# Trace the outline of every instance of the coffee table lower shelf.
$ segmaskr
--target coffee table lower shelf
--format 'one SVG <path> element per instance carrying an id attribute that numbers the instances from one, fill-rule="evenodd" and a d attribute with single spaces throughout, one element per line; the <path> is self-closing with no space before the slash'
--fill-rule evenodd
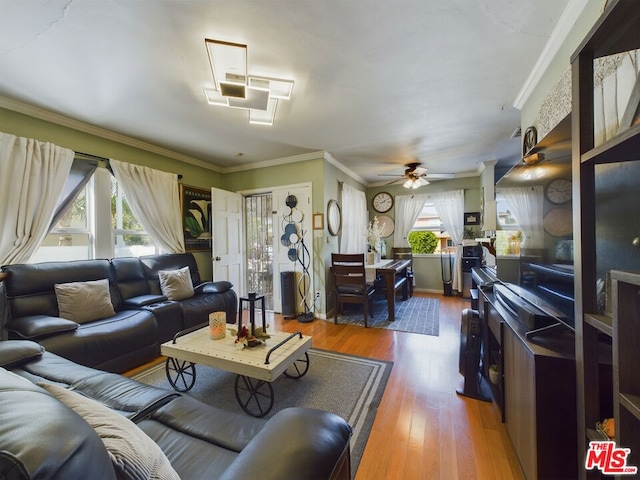
<path id="1" fill-rule="evenodd" d="M 224 370 L 237 374 L 235 385 L 235 394 L 240 407 L 248 414 L 257 417 L 262 417 L 271 411 L 274 401 L 274 391 L 271 383 L 283 373 L 290 378 L 300 378 L 306 374 L 309 368 L 309 358 L 308 351 L 311 346 L 311 337 L 305 336 L 298 332 L 292 334 L 281 332 L 269 332 L 270 338 L 266 340 L 266 345 L 238 350 L 232 336 L 217 340 L 210 340 L 207 326 L 199 326 L 179 333 L 172 340 L 161 345 L 161 354 L 168 357 L 165 364 L 165 370 L 168 380 L 174 389 L 183 392 L 189 391 L 194 385 L 196 380 L 196 363 Z"/>

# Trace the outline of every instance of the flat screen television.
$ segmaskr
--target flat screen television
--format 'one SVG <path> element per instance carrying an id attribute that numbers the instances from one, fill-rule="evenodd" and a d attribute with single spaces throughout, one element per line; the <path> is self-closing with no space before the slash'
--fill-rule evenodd
<path id="1" fill-rule="evenodd" d="M 507 275 L 501 272 L 502 263 L 498 261 L 497 275 L 506 288 L 501 295 L 506 303 L 516 297 L 530 307 L 529 312 L 516 311 L 516 315 L 531 331 L 547 332 L 554 328 L 542 328 L 554 324 L 574 330 L 573 241 L 572 218 L 570 116 L 568 116 L 533 149 L 537 155 L 533 161 L 520 161 L 503 175 L 496 184 L 497 193 L 504 198 L 511 194 L 512 204 L 518 199 L 513 192 L 518 191 L 520 196 L 528 194 L 527 201 L 542 199 L 541 217 L 535 222 L 528 221 L 531 229 L 530 240 L 534 240 L 533 248 L 526 238 L 517 256 L 509 258 L 509 264 L 517 263 L 517 274 Z"/>

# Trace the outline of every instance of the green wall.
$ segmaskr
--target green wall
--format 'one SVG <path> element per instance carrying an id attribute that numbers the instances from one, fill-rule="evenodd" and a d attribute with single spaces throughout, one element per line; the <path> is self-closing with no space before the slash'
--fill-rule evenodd
<path id="1" fill-rule="evenodd" d="M 205 188 L 216 187 L 222 188 L 223 182 L 223 175 L 212 170 L 144 150 L 77 130 L 6 109 L 0 108 L 0 131 L 22 137 L 32 138 L 42 141 L 50 142 L 72 150 L 97 156 L 128 162 L 182 175 L 181 183 Z M 211 252 L 194 252 L 202 280 L 208 280 L 212 278 Z"/>
<path id="2" fill-rule="evenodd" d="M 210 169 L 144 150 L 78 130 L 0 107 L 0 131 L 16 135 L 50 142 L 76 151 L 107 158 L 111 158 L 183 175 L 182 182 L 186 184 L 206 188 L 214 187 L 236 192 L 285 185 L 311 182 L 312 186 L 312 212 L 324 214 L 324 228 L 322 234 L 313 236 L 314 274 L 314 286 L 325 293 L 316 306 L 316 312 L 320 317 L 333 310 L 332 286 L 330 273 L 331 253 L 339 251 L 340 236 L 330 236 L 326 227 L 326 205 L 331 198 L 341 202 L 341 183 L 346 183 L 365 192 L 371 216 L 375 213 L 370 207 L 373 195 L 379 191 L 385 190 L 394 195 L 405 195 L 409 192 L 400 185 L 367 188 L 325 158 L 323 152 L 318 152 L 317 158 L 290 163 L 223 174 Z M 480 204 L 480 188 L 479 177 L 465 178 L 432 182 L 429 186 L 420 188 L 416 193 L 423 193 L 456 189 L 465 189 L 465 211 L 478 211 Z M 427 256 L 416 261 L 416 278 L 417 288 L 430 291 L 440 291 L 442 287 L 439 256 Z M 194 252 L 201 276 L 205 280 L 212 279 L 211 252 Z M 392 246 L 393 237 L 388 237 L 388 247 Z M 393 210 L 388 214 L 393 218 Z"/>

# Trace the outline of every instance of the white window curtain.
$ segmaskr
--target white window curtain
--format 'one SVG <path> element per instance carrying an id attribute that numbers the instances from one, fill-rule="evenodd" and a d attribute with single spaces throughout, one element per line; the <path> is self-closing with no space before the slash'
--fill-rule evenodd
<path id="1" fill-rule="evenodd" d="M 538 185 L 527 187 L 501 188 L 497 191 L 504 197 L 508 207 L 518 222 L 523 236 L 522 247 L 531 248 L 544 248 L 543 217 L 543 206 L 544 202 L 543 191 L 543 186 Z"/>
<path id="2" fill-rule="evenodd" d="M 418 217 L 428 199 L 428 194 L 417 194 L 415 195 L 399 195 L 395 197 L 395 218 L 394 247 L 409 247 L 408 235 L 413 228 Z"/>
<path id="3" fill-rule="evenodd" d="M 164 250 L 173 253 L 181 253 L 185 250 L 177 175 L 141 166 L 110 159 L 110 165 L 117 181 L 122 188 L 127 201 L 136 217 L 156 243 Z"/>
<path id="4" fill-rule="evenodd" d="M 365 193 L 347 184 L 343 184 L 342 191 L 342 202 L 341 206 L 342 216 L 342 233 L 341 238 L 340 253 L 366 253 L 367 249 L 366 235 L 367 223 L 367 217 L 366 198 Z"/>
<path id="5" fill-rule="evenodd" d="M 53 144 L 3 133 L 0 133 L 0 210 L 0 265 L 22 263 L 27 262 L 43 240 L 47 233 L 75 155 L 73 151 Z"/>
<path id="6" fill-rule="evenodd" d="M 463 238 L 464 222 L 464 190 L 453 190 L 455 191 L 437 192 L 427 195 L 432 202 L 440 218 L 445 230 L 449 233 L 456 248 L 452 282 L 452 288 L 458 292 L 462 292 L 462 279 L 461 262 L 462 250 L 461 246 Z"/>

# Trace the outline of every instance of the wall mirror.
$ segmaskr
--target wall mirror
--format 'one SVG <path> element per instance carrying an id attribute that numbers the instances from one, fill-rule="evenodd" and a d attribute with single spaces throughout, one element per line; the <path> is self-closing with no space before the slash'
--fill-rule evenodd
<path id="1" fill-rule="evenodd" d="M 327 207 L 327 224 L 329 232 L 332 236 L 337 236 L 341 229 L 341 224 L 342 220 L 340 207 L 336 200 L 329 200 Z"/>

